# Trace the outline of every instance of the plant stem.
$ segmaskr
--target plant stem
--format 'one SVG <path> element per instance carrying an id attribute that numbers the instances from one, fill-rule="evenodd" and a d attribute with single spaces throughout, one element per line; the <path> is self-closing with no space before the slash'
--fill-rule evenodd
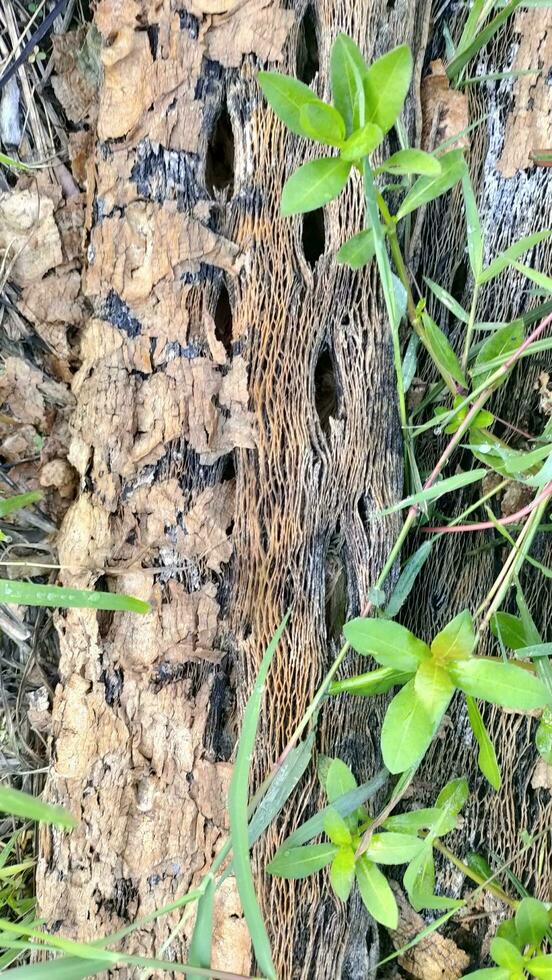
<path id="1" fill-rule="evenodd" d="M 470 349 L 475 325 L 477 306 L 480 286 L 475 281 L 472 300 L 467 328 L 464 348 L 462 360 L 462 368 L 465 373 L 468 365 Z"/>
<path id="2" fill-rule="evenodd" d="M 407 422 L 406 406 L 399 331 L 400 321 L 389 259 L 385 244 L 385 237 L 379 218 L 379 212 L 374 181 L 369 162 L 366 158 L 363 169 L 364 187 L 367 216 L 373 232 L 375 250 L 380 280 L 384 295 L 390 325 L 393 349 L 394 366 L 396 377 L 400 420 L 402 429 L 406 434 Z"/>
<path id="3" fill-rule="evenodd" d="M 517 575 L 530 547 L 539 526 L 551 494 L 550 489 L 546 496 L 532 512 L 526 522 L 519 535 L 509 556 L 491 589 L 476 612 L 477 617 L 488 607 L 487 613 L 478 629 L 480 635 L 487 627 L 494 613 L 499 609 L 508 590 Z"/>
<path id="4" fill-rule="evenodd" d="M 516 513 L 500 519 L 464 525 L 453 525 L 438 527 L 432 527 L 422 528 L 425 533 L 433 532 L 441 534 L 467 532 L 491 529 L 498 526 L 503 527 L 512 524 L 517 524 L 521 518 L 533 512 L 536 507 L 544 500 L 548 499 L 552 494 L 552 484 L 548 484 L 542 492 L 530 503 Z M 482 500 L 478 501 L 476 506 L 479 506 L 483 501 L 497 492 L 495 489 Z M 501 488 L 507 481 L 500 484 Z"/>
<path id="5" fill-rule="evenodd" d="M 433 843 L 434 847 L 467 877 L 474 881 L 478 886 L 482 886 L 508 905 L 513 909 L 517 909 L 519 902 L 515 899 L 511 898 L 501 887 L 490 882 L 486 883 L 484 878 L 471 869 L 467 864 L 460 859 L 445 845 L 440 840 L 436 839 Z"/>

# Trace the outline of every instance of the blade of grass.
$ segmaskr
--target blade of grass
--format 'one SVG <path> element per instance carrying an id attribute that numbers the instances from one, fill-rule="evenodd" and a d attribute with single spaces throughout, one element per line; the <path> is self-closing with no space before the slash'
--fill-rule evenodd
<path id="1" fill-rule="evenodd" d="M 3 518 L 15 511 L 35 503 L 41 500 L 43 496 L 42 491 L 32 491 L 16 495 L 11 497 L 0 499 L 0 518 Z"/>
<path id="2" fill-rule="evenodd" d="M 447 75 L 451 83 L 455 82 L 464 68 L 479 52 L 484 47 L 485 47 L 494 35 L 506 21 L 511 14 L 520 6 L 522 0 L 510 0 L 510 2 L 483 28 L 478 32 L 471 42 L 466 45 L 464 49 L 460 51 L 447 67 Z"/>
<path id="3" fill-rule="evenodd" d="M 276 976 L 268 936 L 256 895 L 249 855 L 248 820 L 249 771 L 257 730 L 264 687 L 269 667 L 289 617 L 287 613 L 275 633 L 263 657 L 254 687 L 246 706 L 234 769 L 229 789 L 228 804 L 231 843 L 234 857 L 233 861 L 237 888 L 259 966 L 270 980 L 275 980 Z"/>
<path id="4" fill-rule="evenodd" d="M 69 828 L 77 826 L 78 821 L 63 807 L 50 805 L 28 794 L 9 787 L 0 786 L 0 812 L 9 813 L 27 819 Z"/>
<path id="5" fill-rule="evenodd" d="M 149 613 L 150 607 L 148 603 L 136 598 L 117 593 L 83 590 L 50 585 L 42 585 L 12 580 L 0 579 L 0 601 L 9 604 L 20 604 L 32 606 L 45 606 L 59 608 L 93 608 L 105 610 L 126 611 L 142 614 Z"/>

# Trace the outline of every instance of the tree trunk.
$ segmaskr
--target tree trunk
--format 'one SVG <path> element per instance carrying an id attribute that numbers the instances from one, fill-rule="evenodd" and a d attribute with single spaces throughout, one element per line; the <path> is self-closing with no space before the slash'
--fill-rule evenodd
<path id="1" fill-rule="evenodd" d="M 275 62 L 328 97 L 330 44 L 340 30 L 355 38 L 369 59 L 404 41 L 413 47 L 417 71 L 405 118 L 410 141 L 419 145 L 422 133 L 420 85 L 430 26 L 430 1 L 295 0 L 286 10 L 274 0 L 247 0 L 241 5 L 194 0 L 177 13 L 164 3 L 101 0 L 95 15 L 104 66 L 95 143 L 88 167 L 88 262 L 85 291 L 94 311 L 82 337 L 82 365 L 76 378 L 70 459 L 81 477 L 80 495 L 65 519 L 58 544 L 65 584 L 89 586 L 105 576 L 110 586 L 151 600 L 148 617 L 71 610 L 57 618 L 62 654 L 54 714 L 54 759 L 47 792 L 81 819 L 72 834 L 44 830 L 38 877 L 40 911 L 51 927 L 86 941 L 113 932 L 184 894 L 207 870 L 227 831 L 226 796 L 242 709 L 267 643 L 287 608 L 293 614 L 272 666 L 254 764 L 257 784 L 279 754 L 335 655 L 342 622 L 361 608 L 398 531 L 398 518 L 375 519 L 376 512 L 402 495 L 402 459 L 390 340 L 374 268 L 356 273 L 335 264 L 336 249 L 363 225 L 360 181 L 320 213 L 284 220 L 277 214 L 283 180 L 317 149 L 285 131 L 262 100 L 254 75 L 260 63 Z M 264 878 L 260 869 L 279 842 L 320 803 L 316 778 L 310 775 L 255 851 L 259 887 L 280 978 L 367 978 L 379 957 L 378 934 L 356 895 L 346 906 L 334 899 L 321 875 L 296 883 Z M 473 746 L 466 737 L 433 749 L 416 792 L 428 801 L 454 770 L 473 779 L 467 837 L 509 855 L 521 827 L 534 830 L 550 822 L 550 791 L 530 788 L 534 765 L 528 720 L 493 712 L 505 775 L 503 792 L 491 798 L 477 780 Z M 504 157 L 504 132 L 515 146 L 516 80 L 470 89 L 472 119 L 496 99 L 496 112 L 472 136 L 471 162 L 483 210 L 489 255 L 544 223 L 541 204 L 552 187 L 547 170 L 517 171 L 529 163 Z M 494 550 L 470 557 L 464 536 L 438 547 L 405 621 L 426 635 L 485 592 L 500 557 Z M 378 737 L 386 701 L 342 698 L 327 703 L 319 730 L 317 750 L 343 757 L 363 780 L 380 766 Z M 419 218 L 414 270 L 458 291 L 466 277 L 461 196 L 457 192 Z M 250 973 L 251 948 L 232 877 L 216 895 L 213 967 Z M 502 70 L 519 56 L 540 57 L 523 20 L 536 12 L 518 17 L 476 67 L 482 71 Z M 505 413 L 519 424 L 538 398 L 525 366 L 505 391 Z M 180 917 L 176 912 L 130 937 L 124 949 L 157 954 Z M 482 301 L 481 320 L 509 317 L 522 280 L 512 276 L 499 293 L 490 288 Z M 185 963 L 193 916 L 163 954 Z M 532 578 L 532 600 L 547 613 L 542 579 Z M 543 48 L 552 35 L 549 13 L 538 11 Z M 433 438 L 422 449 L 428 462 L 438 449 Z M 513 738 L 525 762 L 511 757 Z M 139 975 L 121 967 L 108 976 Z"/>

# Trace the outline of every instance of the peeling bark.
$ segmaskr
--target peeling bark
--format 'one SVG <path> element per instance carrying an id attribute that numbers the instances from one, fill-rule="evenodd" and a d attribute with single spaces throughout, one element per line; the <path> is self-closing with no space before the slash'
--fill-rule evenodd
<path id="1" fill-rule="evenodd" d="M 56 617 L 62 653 L 53 720 L 54 757 L 47 793 L 81 819 L 74 833 L 43 830 L 38 875 L 39 910 L 51 927 L 86 941 L 117 929 L 186 893 L 207 869 L 227 830 L 225 802 L 240 715 L 266 644 L 288 607 L 293 617 L 274 661 L 253 768 L 257 781 L 280 752 L 333 658 L 344 617 L 359 611 L 395 537 L 399 521 L 374 517 L 402 492 L 401 453 L 389 335 L 374 268 L 356 274 L 334 263 L 335 250 L 363 224 L 358 182 L 320 214 L 282 221 L 277 212 L 284 178 L 317 150 L 283 129 L 263 102 L 254 78 L 259 62 L 272 61 L 310 81 L 327 98 L 329 47 L 340 29 L 352 35 L 371 59 L 400 41 L 413 45 L 417 75 L 405 117 L 412 141 L 420 142 L 424 126 L 419 93 L 429 27 L 430 2 L 325 0 L 297 0 L 286 10 L 275 0 L 191 0 L 186 9 L 135 0 L 100 0 L 95 16 L 103 66 L 96 135 L 70 144 L 87 192 L 85 296 L 94 311 L 82 333 L 80 368 L 75 378 L 69 459 L 80 477 L 80 494 L 65 518 L 58 541 L 64 584 L 88 586 L 98 582 L 150 599 L 153 611 L 146 618 L 72 610 Z M 304 882 L 264 881 L 260 868 L 277 843 L 320 804 L 316 780 L 308 776 L 254 854 L 261 894 L 281 978 L 371 977 L 379 955 L 378 933 L 356 896 L 345 906 L 334 899 L 322 875 Z M 505 787 L 499 797 L 483 800 L 468 735 L 454 748 L 454 767 L 473 776 L 470 843 L 502 830 L 496 848 L 507 854 L 520 827 L 550 821 L 549 790 L 531 766 L 515 767 L 509 745 L 530 756 L 530 720 L 490 713 L 504 755 Z M 496 167 L 508 125 L 503 108 L 514 83 L 500 83 L 496 115 L 472 137 L 471 160 L 486 218 L 487 248 L 493 253 L 543 222 L 538 200 L 551 193 L 548 173 L 519 171 L 509 180 Z M 433 559 L 406 621 L 421 632 L 432 632 L 458 609 L 477 601 L 493 571 L 495 554 L 468 558 L 466 541 L 454 539 Z M 318 749 L 346 758 L 361 780 L 379 767 L 378 733 L 386 701 L 339 698 L 322 712 Z M 465 259 L 459 194 L 425 213 L 417 230 L 423 271 L 450 287 Z M 246 974 L 252 966 L 249 940 L 231 877 L 217 895 L 213 966 Z M 174 913 L 128 939 L 125 949 L 151 955 L 166 941 L 179 916 Z M 437 744 L 416 791 L 425 800 L 451 773 L 451 755 Z M 483 318 L 500 319 L 521 286 L 513 276 L 499 295 L 489 288 Z M 191 912 L 165 955 L 184 962 L 194 921 Z M 519 418 L 539 399 L 530 382 L 516 406 Z M 504 68 L 504 38 L 484 58 Z M 513 59 L 519 49 L 517 21 L 507 37 Z M 540 580 L 532 580 L 532 599 L 545 608 Z M 471 118 L 479 113 L 482 96 L 472 89 Z M 108 976 L 135 977 L 137 971 L 120 967 Z M 505 804 L 515 827 L 504 837 Z M 436 445 L 423 447 L 428 461 Z"/>

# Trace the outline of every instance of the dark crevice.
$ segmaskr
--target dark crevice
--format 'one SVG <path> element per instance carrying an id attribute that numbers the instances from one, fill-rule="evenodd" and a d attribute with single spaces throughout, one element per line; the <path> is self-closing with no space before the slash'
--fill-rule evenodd
<path id="1" fill-rule="evenodd" d="M 323 207 L 313 211 L 305 213 L 303 217 L 302 240 L 303 249 L 305 257 L 310 266 L 313 267 L 324 252 L 325 248 L 325 236 L 324 213 Z"/>
<path id="2" fill-rule="evenodd" d="M 228 761 L 231 757 L 234 746 L 234 737 L 232 729 L 232 719 L 236 701 L 232 683 L 232 666 L 230 657 L 225 657 L 221 663 L 216 667 L 211 689 L 209 701 L 209 714 L 205 732 L 205 748 L 213 754 L 215 761 Z"/>
<path id="3" fill-rule="evenodd" d="M 228 290 L 224 281 L 222 279 L 214 316 L 215 328 L 215 336 L 218 341 L 222 343 L 228 355 L 232 354 L 233 325 L 232 312 Z"/>
<path id="4" fill-rule="evenodd" d="M 348 588 L 347 569 L 344 553 L 344 542 L 338 527 L 329 544 L 325 561 L 325 613 L 326 633 L 328 642 L 338 642 L 347 616 L 347 592 Z"/>
<path id="5" fill-rule="evenodd" d="M 462 261 L 456 269 L 450 291 L 452 296 L 460 303 L 462 303 L 468 278 L 468 265 L 466 261 Z"/>
<path id="6" fill-rule="evenodd" d="M 315 400 L 315 406 L 322 430 L 328 438 L 330 431 L 330 420 L 337 416 L 337 381 L 333 361 L 329 350 L 326 346 L 320 353 L 314 372 Z"/>
<path id="7" fill-rule="evenodd" d="M 319 70 L 319 53 L 317 37 L 317 25 L 316 16 L 313 5 L 309 4 L 306 9 L 302 19 L 298 34 L 296 62 L 296 75 L 304 84 L 309 85 Z"/>
<path id="8" fill-rule="evenodd" d="M 228 109 L 225 103 L 215 122 L 207 150 L 205 178 L 207 189 L 212 196 L 216 192 L 226 191 L 231 197 L 234 187 L 234 168 L 235 146 L 233 131 Z"/>

